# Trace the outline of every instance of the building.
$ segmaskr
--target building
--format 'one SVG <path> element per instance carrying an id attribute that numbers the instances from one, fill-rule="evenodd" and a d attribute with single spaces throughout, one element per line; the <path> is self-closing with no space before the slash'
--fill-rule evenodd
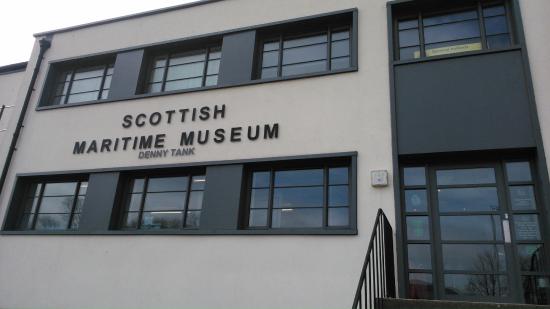
<path id="1" fill-rule="evenodd" d="M 0 69 L 1 97 L 13 109 L 1 141 L 4 167 L 0 181 L 0 308 L 323 308 L 372 307 L 373 297 L 550 305 L 550 193 L 547 153 L 550 147 L 550 38 L 548 18 L 550 2 L 543 0 L 466 0 L 462 1 L 308 0 L 210 0 L 36 34 L 36 43 L 28 64 Z"/>

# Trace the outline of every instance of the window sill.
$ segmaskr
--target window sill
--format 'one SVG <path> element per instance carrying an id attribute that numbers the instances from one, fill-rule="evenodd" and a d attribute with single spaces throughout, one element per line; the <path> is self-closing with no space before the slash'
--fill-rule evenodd
<path id="1" fill-rule="evenodd" d="M 474 51 L 437 56 L 431 57 L 425 57 L 416 59 L 404 60 L 396 60 L 392 62 L 395 66 L 420 63 L 435 61 L 450 59 L 480 55 L 498 53 L 521 50 L 521 45 L 515 45 L 510 47 L 506 48 L 495 49 Z"/>
<path id="2" fill-rule="evenodd" d="M 358 235 L 357 229 L 351 228 L 344 228 L 338 229 L 333 229 L 258 229 L 236 230 L 168 230 L 162 231 L 140 230 L 135 230 L 131 231 L 127 230 L 90 231 L 1 231 L 0 235 L 7 236 L 11 235 L 20 236 L 95 236 L 114 236 L 137 235 L 150 235 L 167 236 L 174 235 L 216 236 L 229 235 L 227 236 L 250 235 L 287 235 L 304 236 L 327 235 Z"/>
<path id="3" fill-rule="evenodd" d="M 114 99 L 109 99 L 76 103 L 60 105 L 36 106 L 37 111 L 84 106 L 88 105 L 109 103 L 148 98 L 179 94 L 190 93 L 212 90 L 231 88 L 243 86 L 255 85 L 269 83 L 317 77 L 353 72 L 358 72 L 358 66 L 352 66 L 352 67 L 344 69 L 297 75 L 276 78 L 251 80 L 246 82 L 236 84 L 212 86 L 206 87 L 172 91 L 167 92 L 139 94 L 132 96 Z"/>

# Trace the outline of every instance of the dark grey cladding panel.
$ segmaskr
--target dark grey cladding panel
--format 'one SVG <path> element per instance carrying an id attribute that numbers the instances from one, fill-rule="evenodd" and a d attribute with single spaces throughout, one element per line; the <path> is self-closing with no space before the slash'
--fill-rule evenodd
<path id="1" fill-rule="evenodd" d="M 241 32 L 233 34 L 225 35 L 223 39 L 222 50 L 222 58 L 220 66 L 219 79 L 218 85 L 223 86 L 240 84 L 251 81 L 254 67 L 254 55 L 255 47 L 256 31 L 251 31 Z"/>
<path id="2" fill-rule="evenodd" d="M 535 147 L 535 142 L 529 104 L 526 80 L 520 51 L 502 52 L 395 66 L 395 79 L 397 118 L 398 154 L 409 154 L 514 148 Z"/>
<path id="3" fill-rule="evenodd" d="M 135 96 L 139 82 L 140 73 L 142 66 L 144 54 L 144 50 L 142 49 L 117 54 L 112 79 L 109 96 L 109 99 L 113 99 L 126 98 L 130 96 Z"/>
<path id="4" fill-rule="evenodd" d="M 210 230 L 238 230 L 240 202 L 243 178 L 243 165 L 224 165 L 222 166 L 213 166 L 207 167 L 206 174 L 206 186 L 204 195 L 203 208 L 201 219 L 200 228 Z"/>
<path id="5" fill-rule="evenodd" d="M 115 204 L 117 189 L 120 177 L 120 173 L 116 172 L 111 173 L 101 173 L 91 174 L 89 178 L 87 194 L 84 202 L 82 215 L 81 215 L 79 231 L 83 232 L 102 231 L 109 230 L 111 217 Z"/>

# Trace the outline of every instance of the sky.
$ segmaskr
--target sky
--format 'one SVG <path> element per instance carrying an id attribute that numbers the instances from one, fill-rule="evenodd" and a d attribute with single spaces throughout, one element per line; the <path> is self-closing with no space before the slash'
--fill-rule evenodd
<path id="1" fill-rule="evenodd" d="M 34 42 L 33 34 L 37 33 L 81 24 L 161 8 L 192 2 L 197 0 L 5 0 L 0 3 L 0 9 L 3 13 L 0 19 L 0 36 L 3 45 L 0 49 L 0 66 L 21 62 L 28 61 Z"/>

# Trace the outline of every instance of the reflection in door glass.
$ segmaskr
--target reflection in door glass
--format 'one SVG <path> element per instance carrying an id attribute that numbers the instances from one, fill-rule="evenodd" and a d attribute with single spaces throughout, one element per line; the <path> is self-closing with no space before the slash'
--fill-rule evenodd
<path id="1" fill-rule="evenodd" d="M 537 215 L 527 214 L 529 215 L 514 215 L 514 222 L 516 239 L 522 241 L 540 240 L 541 238 L 538 217 Z"/>
<path id="2" fill-rule="evenodd" d="M 546 305 L 550 303 L 550 278 L 546 277 L 538 276 L 526 276 L 522 278 L 523 284 L 523 289 L 525 301 L 529 304 L 533 304 Z"/>
<path id="3" fill-rule="evenodd" d="M 487 296 L 500 297 L 508 295 L 508 284 L 506 276 L 498 275 L 484 275 L 462 274 L 447 274 L 444 276 L 445 286 L 445 291 L 447 295 L 476 296 Z"/>
<path id="4" fill-rule="evenodd" d="M 404 171 L 404 182 L 405 186 L 421 186 L 426 184 L 425 168 L 423 167 L 412 167 L 410 168 L 405 168 Z"/>
<path id="5" fill-rule="evenodd" d="M 428 217 L 426 216 L 411 216 L 407 218 L 407 240 L 430 240 L 430 233 Z"/>
<path id="6" fill-rule="evenodd" d="M 431 259 L 431 246 L 428 244 L 409 244 L 408 247 L 408 261 L 409 269 L 427 270 L 432 268 Z"/>
<path id="7" fill-rule="evenodd" d="M 509 186 L 510 196 L 510 201 L 513 210 L 536 210 L 536 205 L 535 198 L 533 186 Z"/>
<path id="8" fill-rule="evenodd" d="M 490 216 L 487 215 L 483 216 L 441 216 L 441 236 L 442 240 L 453 241 L 453 240 L 464 241 L 502 241 L 503 239 L 502 226 L 500 216 Z"/>
<path id="9" fill-rule="evenodd" d="M 479 188 L 464 188 L 442 189 L 438 189 L 438 199 L 440 212 L 470 212 L 491 211 L 495 211 L 499 209 L 499 205 L 497 191 L 496 187 L 481 187 Z"/>
<path id="10" fill-rule="evenodd" d="M 413 299 L 433 299 L 433 278 L 431 273 L 409 273 L 409 285 L 408 298 Z"/>
<path id="11" fill-rule="evenodd" d="M 492 273 L 502 271 L 506 271 L 506 257 L 504 247 L 503 245 L 471 244 L 445 244 L 442 246 L 443 250 L 443 262 L 444 270 L 452 270 L 473 271 L 483 273 Z"/>
<path id="12" fill-rule="evenodd" d="M 475 169 L 468 169 L 446 170 L 438 170 L 436 174 L 437 176 L 437 185 L 461 185 L 484 184 L 493 184 L 496 182 L 494 168 L 477 168 Z"/>
<path id="13" fill-rule="evenodd" d="M 518 245 L 517 249 L 520 262 L 521 270 L 524 271 L 544 271 L 543 264 L 544 266 L 544 255 L 543 248 L 542 244 L 528 244 L 524 245 Z"/>
<path id="14" fill-rule="evenodd" d="M 427 194 L 426 190 L 405 190 L 405 203 L 407 212 L 427 212 Z"/>
<path id="15" fill-rule="evenodd" d="M 532 177 L 531 176 L 530 166 L 529 162 L 511 162 L 506 164 L 506 170 L 508 178 L 508 181 L 513 182 L 531 181 Z"/>

